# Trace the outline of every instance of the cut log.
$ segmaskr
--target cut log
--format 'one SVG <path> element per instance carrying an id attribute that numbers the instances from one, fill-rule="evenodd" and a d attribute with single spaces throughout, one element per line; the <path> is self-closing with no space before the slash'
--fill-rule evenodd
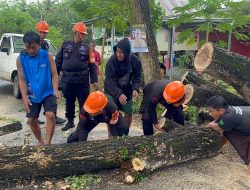
<path id="1" fill-rule="evenodd" d="M 210 82 L 203 79 L 196 74 L 191 72 L 188 72 L 183 76 L 182 81 L 185 84 L 191 84 L 194 88 L 194 93 L 189 105 L 193 105 L 199 107 L 204 107 L 206 104 L 207 99 L 215 95 L 219 95 L 223 97 L 227 100 L 230 105 L 237 106 L 248 106 L 249 104 L 248 102 L 241 97 L 237 95 L 233 94 L 222 88 Z"/>
<path id="2" fill-rule="evenodd" d="M 11 133 L 21 130 L 22 130 L 22 124 L 18 121 L 16 122 L 2 126 L 0 126 L 0 136 L 1 136 Z"/>
<path id="3" fill-rule="evenodd" d="M 167 133 L 163 133 L 152 136 L 142 137 L 124 137 L 111 140 L 102 140 L 67 144 L 44 146 L 28 146 L 24 148 L 20 146 L 16 147 L 0 148 L 0 179 L 32 178 L 49 176 L 50 177 L 77 175 L 94 172 L 107 169 L 120 168 L 120 162 L 124 160 L 132 160 L 132 158 L 137 157 L 147 160 L 150 165 L 150 170 L 153 171 L 158 168 L 170 165 L 177 163 L 184 162 L 196 159 L 209 157 L 217 155 L 220 145 L 220 137 L 206 129 L 198 127 L 182 127 Z"/>
<path id="4" fill-rule="evenodd" d="M 250 79 L 249 75 L 250 71 L 250 61 L 245 57 L 235 53 L 229 52 L 227 50 L 220 48 L 214 44 L 210 43 L 207 43 L 201 47 L 197 53 L 194 60 L 194 65 L 197 71 L 201 72 L 205 72 L 214 77 L 220 79 L 230 85 L 234 87 L 245 100 L 250 104 Z"/>

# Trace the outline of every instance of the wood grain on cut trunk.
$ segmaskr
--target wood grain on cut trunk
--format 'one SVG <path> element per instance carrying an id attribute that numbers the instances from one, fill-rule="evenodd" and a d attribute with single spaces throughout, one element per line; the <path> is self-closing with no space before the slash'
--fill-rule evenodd
<path id="1" fill-rule="evenodd" d="M 212 76 L 221 80 L 234 87 L 243 98 L 250 104 L 250 61 L 245 57 L 238 54 L 232 52 L 228 52 L 228 51 L 217 46 L 211 43 L 207 43 L 201 47 L 197 53 L 195 58 L 194 63 L 196 69 L 201 72 L 205 72 Z"/>

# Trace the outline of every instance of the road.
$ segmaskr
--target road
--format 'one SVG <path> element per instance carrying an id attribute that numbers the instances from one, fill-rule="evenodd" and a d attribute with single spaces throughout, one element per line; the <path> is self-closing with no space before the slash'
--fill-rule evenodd
<path id="1" fill-rule="evenodd" d="M 242 162 L 230 144 L 228 144 L 223 148 L 223 152 L 216 156 L 217 157 L 198 160 L 173 166 L 174 167 L 165 168 L 149 177 L 143 183 L 134 185 L 125 185 L 120 182 L 119 171 L 110 171 L 99 174 L 102 178 L 100 186 L 102 190 L 106 189 L 115 190 L 119 189 L 122 190 L 200 190 L 250 190 L 250 178 L 246 173 L 247 168 Z M 26 123 L 25 114 L 21 100 L 16 100 L 12 95 L 12 85 L 11 83 L 0 80 L 0 117 L 6 117 L 15 118 L 21 121 L 24 129 L 18 132 L 6 135 L 0 137 L 0 144 L 10 146 L 23 145 L 24 139 L 29 139 L 31 144 L 37 144 Z M 3 182 L 3 187 L 0 182 L 0 189 L 21 189 L 25 190 L 30 189 L 44 189 L 44 182 L 33 182 L 27 181 L 22 184 L 17 184 L 10 182 Z M 107 138 L 106 126 L 102 124 L 95 128 L 89 135 L 89 140 L 98 139 L 103 139 Z M 54 135 L 52 143 L 66 143 L 66 138 L 74 129 L 67 132 L 61 132 L 61 126 L 57 126 Z M 130 135 L 142 135 L 142 131 L 140 127 L 140 120 L 138 116 L 134 120 Z M 58 110 L 59 117 L 64 115 L 64 105 L 60 103 Z M 41 126 L 43 133 L 44 131 L 44 125 Z M 41 114 L 41 119 L 45 119 L 44 118 Z M 56 189 L 55 185 L 52 189 Z"/>

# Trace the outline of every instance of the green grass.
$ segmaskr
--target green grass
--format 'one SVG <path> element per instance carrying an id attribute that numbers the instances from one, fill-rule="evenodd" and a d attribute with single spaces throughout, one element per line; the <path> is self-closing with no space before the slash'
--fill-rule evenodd
<path id="1" fill-rule="evenodd" d="M 6 116 L 0 116 L 0 121 L 3 121 L 11 123 L 16 122 L 20 121 L 19 120 L 15 118 L 13 118 Z"/>
<path id="2" fill-rule="evenodd" d="M 101 179 L 96 175 L 88 174 L 84 174 L 86 175 L 77 176 L 73 176 L 65 178 L 65 181 L 71 185 L 71 188 L 72 186 L 74 190 L 87 190 L 92 189 L 93 185 L 95 185 L 99 183 Z"/>

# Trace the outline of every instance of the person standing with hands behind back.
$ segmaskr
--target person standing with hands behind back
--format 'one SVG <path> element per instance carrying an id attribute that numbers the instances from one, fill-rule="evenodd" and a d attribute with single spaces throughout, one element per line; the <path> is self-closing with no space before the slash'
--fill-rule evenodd
<path id="1" fill-rule="evenodd" d="M 55 116 L 57 109 L 57 105 L 56 98 L 62 97 L 58 90 L 58 77 L 54 60 L 53 56 L 47 51 L 42 50 L 40 47 L 40 39 L 39 35 L 34 32 L 29 32 L 24 35 L 23 40 L 26 49 L 22 51 L 17 59 L 17 68 L 19 84 L 21 92 L 24 105 L 27 112 L 27 116 L 29 119 L 30 128 L 38 141 L 38 145 L 50 144 L 53 136 L 55 125 Z M 41 130 L 38 123 L 38 118 L 42 105 L 44 108 L 44 112 L 47 120 L 46 127 L 46 137 L 44 142 L 41 134 Z"/>

